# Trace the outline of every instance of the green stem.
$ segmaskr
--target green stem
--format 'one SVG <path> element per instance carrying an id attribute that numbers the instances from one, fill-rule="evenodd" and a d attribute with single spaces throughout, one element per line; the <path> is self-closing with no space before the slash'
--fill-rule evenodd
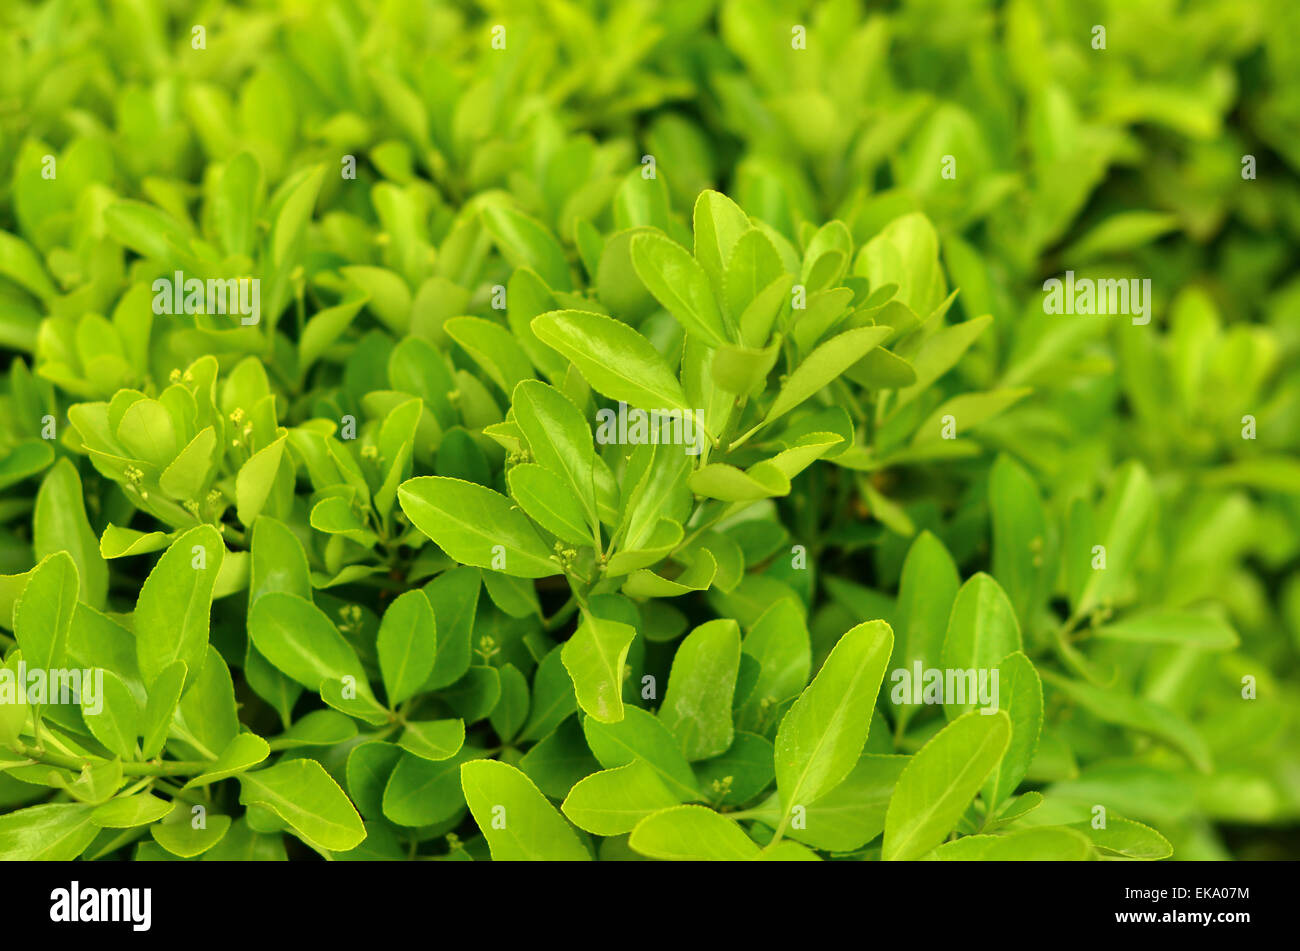
<path id="1" fill-rule="evenodd" d="M 788 825 L 790 817 L 788 808 L 784 813 L 780 822 L 770 842 L 764 847 L 764 851 L 774 848 L 781 840 Z"/>
<path id="2" fill-rule="evenodd" d="M 732 452 L 741 446 L 760 430 L 764 427 L 765 422 L 761 422 L 729 445 L 728 452 Z"/>
<path id="3" fill-rule="evenodd" d="M 158 779 L 155 777 L 144 777 L 138 782 L 118 792 L 116 795 L 120 798 L 128 797 L 136 793 L 149 788 Z"/>
<path id="4" fill-rule="evenodd" d="M 544 621 L 544 626 L 547 631 L 552 631 L 568 621 L 578 608 L 578 602 L 575 594 L 571 596 L 566 603 L 558 609 L 552 617 Z"/>
<path id="5" fill-rule="evenodd" d="M 202 805 L 206 807 L 209 803 L 206 799 L 192 791 L 183 789 L 179 786 L 162 779 L 154 780 L 159 787 L 172 797 L 195 805 Z"/>
<path id="6" fill-rule="evenodd" d="M 1073 672 L 1087 678 L 1087 674 L 1077 657 L 1077 653 L 1070 643 L 1070 636 L 1084 619 L 1081 615 L 1075 614 L 1059 627 L 1053 631 L 1053 646 L 1060 660 Z"/>
<path id="7" fill-rule="evenodd" d="M 738 503 L 723 503 L 717 514 L 707 519 L 694 529 L 678 544 L 669 557 L 688 547 L 696 538 L 716 524 L 736 513 L 751 503 L 746 501 Z"/>
<path id="8" fill-rule="evenodd" d="M 210 765 L 207 761 L 168 761 L 151 763 L 143 762 L 124 763 L 122 767 L 124 776 L 158 777 L 169 776 L 179 776 L 200 773 Z M 79 772 L 93 763 L 89 758 L 71 756 L 45 749 L 27 746 L 16 742 L 11 748 L 16 752 L 39 763 L 65 768 Z"/>

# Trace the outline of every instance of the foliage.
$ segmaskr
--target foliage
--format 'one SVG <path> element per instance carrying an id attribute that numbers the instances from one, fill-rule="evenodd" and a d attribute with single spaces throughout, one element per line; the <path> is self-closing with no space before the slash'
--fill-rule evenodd
<path id="1" fill-rule="evenodd" d="M 1300 372 L 1300 284 L 1286 271 L 1300 232 L 1294 3 L 908 2 L 868 15 L 855 0 L 603 3 L 290 0 L 241 4 L 22 2 L 4 10 L 0 170 L 0 343 L 12 357 L 0 386 L 0 639 L 5 670 L 103 670 L 102 688 L 76 704 L 0 701 L 0 858 L 359 859 L 1145 859 L 1288 855 L 1276 829 L 1300 818 Z M 1152 321 L 1044 313 L 1043 281 L 1065 274 L 1152 282 Z M 156 280 L 258 281 L 260 313 L 158 313 Z M 997 712 L 968 697 L 915 704 L 895 674 L 929 669 L 997 672 Z M 652 443 L 636 410 L 656 411 L 667 441 Z"/>

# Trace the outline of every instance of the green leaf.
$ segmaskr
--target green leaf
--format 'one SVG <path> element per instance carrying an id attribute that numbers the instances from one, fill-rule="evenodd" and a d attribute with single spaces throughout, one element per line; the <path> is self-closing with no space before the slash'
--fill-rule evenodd
<path id="1" fill-rule="evenodd" d="M 1139 548 L 1144 540 L 1155 503 L 1154 488 L 1145 469 L 1140 463 L 1132 462 L 1124 465 L 1118 472 L 1096 522 L 1097 535 L 1092 538 L 1070 538 L 1070 544 L 1076 547 L 1075 555 L 1093 561 L 1090 553 L 1097 544 L 1105 548 L 1105 568 L 1091 569 L 1082 577 L 1082 586 L 1072 598 L 1075 615 L 1085 615 L 1095 607 L 1114 597 L 1132 572 Z"/>
<path id="2" fill-rule="evenodd" d="M 747 471 L 722 463 L 710 463 L 692 472 L 687 481 L 692 491 L 698 495 L 730 502 L 749 502 L 788 495 L 790 491 L 790 480 L 782 471 L 769 463 L 760 462 Z"/>
<path id="3" fill-rule="evenodd" d="M 395 332 L 404 334 L 410 330 L 412 301 L 410 290 L 400 275 L 385 268 L 354 265 L 340 268 L 340 274 L 363 295 L 366 308 L 384 324 Z M 342 320 L 342 315 L 335 314 L 329 319 Z"/>
<path id="4" fill-rule="evenodd" d="M 882 853 L 884 860 L 904 860 L 920 858 L 939 845 L 953 828 L 988 775 L 1003 756 L 1010 740 L 1010 719 L 1005 712 L 999 711 L 991 715 L 972 712 L 959 717 L 930 739 L 912 759 L 900 776 L 886 815 Z"/>
<path id="5" fill-rule="evenodd" d="M 271 260 L 277 268 L 283 268 L 288 262 L 300 243 L 324 180 L 326 169 L 324 165 L 305 169 L 281 187 L 286 197 L 278 213 L 271 235 Z"/>
<path id="6" fill-rule="evenodd" d="M 946 285 L 938 257 L 938 239 L 934 226 L 923 213 L 913 212 L 896 218 L 876 234 L 862 249 L 858 256 L 855 271 L 869 279 L 873 287 L 889 282 L 896 282 L 899 286 L 896 296 L 918 314 L 928 314 L 939 304 L 946 292 Z"/>
<path id="7" fill-rule="evenodd" d="M 90 804 L 97 804 L 107 801 L 122 787 L 124 779 L 123 764 L 119 758 L 108 760 L 93 761 L 74 776 L 69 773 L 50 770 L 44 782 L 51 786 L 62 790 L 77 801 Z"/>
<path id="8" fill-rule="evenodd" d="M 425 685 L 426 690 L 438 689 L 459 680 L 468 668 L 471 660 L 470 637 L 474 624 L 480 585 L 480 572 L 472 567 L 461 566 L 441 574 L 423 589 L 433 608 L 437 625 L 437 649 L 433 671 Z"/>
<path id="9" fill-rule="evenodd" d="M 460 769 L 465 798 L 476 823 L 487 841 L 494 861 L 587 861 L 590 857 L 572 829 L 523 772 L 503 762 L 491 760 L 478 760 L 463 764 Z"/>
<path id="10" fill-rule="evenodd" d="M 1159 703 L 1130 695 L 1117 688 L 1109 689 L 1075 681 L 1044 669 L 1040 674 L 1046 683 L 1101 720 L 1158 738 L 1179 751 L 1201 772 L 1208 773 L 1212 768 L 1211 753 L 1204 740 L 1193 726 L 1182 717 Z"/>
<path id="11" fill-rule="evenodd" d="M 518 384 L 533 377 L 532 363 L 509 329 L 489 320 L 469 316 L 451 318 L 443 324 L 445 332 L 481 366 L 490 379 L 507 394 L 512 394 Z"/>
<path id="12" fill-rule="evenodd" d="M 523 725 L 528 714 L 530 705 L 529 688 L 526 678 L 513 664 L 505 663 L 499 670 L 501 689 L 501 698 L 489 716 L 492 727 L 503 742 L 510 743 Z"/>
<path id="13" fill-rule="evenodd" d="M 690 564 L 671 579 L 647 570 L 636 570 L 622 586 L 622 593 L 634 598 L 658 598 L 673 597 L 708 589 L 713 583 L 717 574 L 717 562 L 711 552 L 702 548 L 692 554 Z"/>
<path id="14" fill-rule="evenodd" d="M 226 166 L 214 199 L 213 212 L 216 228 L 226 252 L 231 255 L 245 255 L 252 253 L 256 230 L 256 215 L 263 188 L 263 175 L 261 165 L 252 153 L 245 151 L 235 156 Z"/>
<path id="15" fill-rule="evenodd" d="M 603 723 L 613 723 L 622 720 L 624 712 L 622 696 L 624 669 L 629 649 L 636 634 L 635 628 L 630 625 L 592 615 L 585 614 L 575 633 L 562 647 L 561 659 L 573 682 L 577 702 L 588 715 Z"/>
<path id="16" fill-rule="evenodd" d="M 688 331 L 716 347 L 735 335 L 726 328 L 705 271 L 686 250 L 663 235 L 651 232 L 636 235 L 630 243 L 631 259 L 637 274 L 650 292 Z"/>
<path id="17" fill-rule="evenodd" d="M 642 760 L 636 760 L 624 766 L 593 773 L 574 785 L 562 803 L 561 810 L 577 827 L 597 835 L 610 836 L 631 832 L 640 820 L 663 809 L 678 805 L 679 801 L 665 786 L 651 767 Z"/>
<path id="18" fill-rule="evenodd" d="M 232 823 L 229 830 L 219 843 L 203 854 L 201 861 L 275 861 L 280 862 L 288 860 L 282 836 L 278 834 L 259 834 L 253 830 L 248 820 L 244 818 Z"/>
<path id="19" fill-rule="evenodd" d="M 259 804 L 271 810 L 308 844 L 320 849 L 335 851 L 348 851 L 365 840 L 366 834 L 361 818 L 342 790 L 318 762 L 308 759 L 296 759 L 282 762 L 267 769 L 244 774 L 239 777 L 241 786 L 240 802 L 246 805 Z"/>
<path id="20" fill-rule="evenodd" d="M 125 829 L 148 825 L 162 819 L 172 811 L 173 803 L 146 792 L 127 797 L 116 798 L 94 808 L 90 816 L 91 822 L 95 825 L 102 828 Z"/>
<path id="21" fill-rule="evenodd" d="M 937 442 L 944 438 L 944 417 L 951 416 L 955 421 L 956 433 L 963 435 L 999 414 L 1031 393 L 1031 388 L 1010 388 L 981 393 L 967 393 L 956 396 L 946 401 L 931 413 L 916 431 L 911 446 L 916 447 Z"/>
<path id="22" fill-rule="evenodd" d="M 968 579 L 959 590 L 953 603 L 940 659 L 940 666 L 951 671 L 973 671 L 977 681 L 981 675 L 986 678 L 1004 657 L 1021 649 L 1021 636 L 1014 609 L 1006 595 L 992 577 L 981 572 Z M 972 696 L 970 679 L 958 676 L 953 683 L 963 695 L 959 701 L 955 696 L 945 703 L 945 713 L 950 720 L 985 703 L 978 690 Z"/>
<path id="23" fill-rule="evenodd" d="M 1092 856 L 1087 839 L 1078 832 L 1065 827 L 1046 827 L 1021 830 L 1004 835 L 978 835 L 968 836 L 943 844 L 928 856 L 934 860 L 991 862 L 998 861 L 1084 861 Z"/>
<path id="24" fill-rule="evenodd" d="M 540 222 L 512 209 L 497 205 L 487 205 L 482 210 L 483 222 L 506 258 L 516 268 L 529 267 L 544 279 L 552 290 L 567 291 L 572 289 L 569 267 L 562 248 L 551 234 Z"/>
<path id="25" fill-rule="evenodd" d="M 9 487 L 41 471 L 54 461 L 54 451 L 45 440 L 28 440 L 8 451 L 0 459 L 0 489 Z"/>
<path id="26" fill-rule="evenodd" d="M 159 485 L 166 493 L 176 499 L 198 501 L 201 497 L 215 466 L 214 451 L 218 442 L 214 427 L 208 426 L 195 435 L 167 467 L 159 478 Z"/>
<path id="27" fill-rule="evenodd" d="M 79 585 L 76 564 L 67 552 L 60 551 L 46 557 L 35 568 L 14 608 L 14 627 L 15 635 L 29 669 L 53 670 L 64 666 L 70 627 L 77 602 Z"/>
<path id="28" fill-rule="evenodd" d="M 368 690 L 365 674 L 354 650 L 326 614 L 309 601 L 292 594 L 273 592 L 261 596 L 249 613 L 248 631 L 258 651 L 278 669 L 303 686 L 316 691 L 325 680 L 337 683 L 351 677 L 359 694 Z"/>
<path id="29" fill-rule="evenodd" d="M 853 770 L 866 741 L 875 702 L 893 646 L 893 632 L 884 621 L 871 621 L 853 627 L 839 639 L 810 685 L 801 694 L 782 719 L 776 736 L 775 753 L 777 787 L 786 809 L 798 805 L 808 806 L 841 782 Z"/>
<path id="30" fill-rule="evenodd" d="M 110 524 L 105 527 L 99 542 L 99 552 L 104 559 L 111 559 L 149 553 L 165 549 L 172 539 L 165 532 L 140 532 Z"/>
<path id="31" fill-rule="evenodd" d="M 608 769 L 626 765 L 641 758 L 655 770 L 656 774 L 670 791 L 681 800 L 697 800 L 699 795 L 696 779 L 675 737 L 657 717 L 639 708 L 630 706 L 625 709 L 625 717 L 616 723 L 604 724 L 592 718 L 584 719 L 582 726 L 589 747 L 602 766 Z"/>
<path id="32" fill-rule="evenodd" d="M 870 326 L 853 329 L 837 335 L 818 346 L 786 379 L 763 420 L 763 425 L 768 425 L 799 405 L 829 384 L 886 338 L 890 332 L 888 328 Z"/>
<path id="33" fill-rule="evenodd" d="M 407 721 L 399 741 L 399 746 L 414 755 L 433 761 L 445 760 L 453 756 L 463 747 L 465 740 L 465 725 L 462 719 L 444 719 L 433 721 Z"/>
<path id="34" fill-rule="evenodd" d="M 33 518 L 33 545 L 38 561 L 57 551 L 66 551 L 72 556 L 80 583 L 80 598 L 93 607 L 103 608 L 108 586 L 108 568 L 87 518 L 84 503 L 85 495 L 80 477 L 70 461 L 63 457 L 50 469 L 37 493 Z"/>
<path id="35" fill-rule="evenodd" d="M 172 810 L 163 821 L 150 826 L 150 832 L 154 840 L 168 853 L 183 858 L 193 858 L 213 848 L 226 835 L 232 823 L 229 816 L 204 813 L 200 825 L 198 814 L 192 813 L 191 806 L 180 800 L 174 800 Z"/>
<path id="36" fill-rule="evenodd" d="M 1111 215 L 1099 223 L 1062 252 L 1061 260 L 1072 262 L 1076 266 L 1083 265 L 1106 255 L 1139 247 L 1152 242 L 1160 236 L 1179 227 L 1178 216 L 1158 212 L 1133 210 Z"/>
<path id="37" fill-rule="evenodd" d="M 264 507 L 276 481 L 286 439 L 282 436 L 250 457 L 240 468 L 236 478 L 237 515 L 241 523 L 250 527 Z"/>
<path id="38" fill-rule="evenodd" d="M 713 354 L 711 369 L 716 385 L 729 393 L 749 394 L 764 384 L 780 353 L 779 343 L 775 342 L 764 349 L 752 349 L 729 343 L 722 344 Z"/>
<path id="39" fill-rule="evenodd" d="M 595 453 L 591 430 L 579 409 L 560 391 L 538 381 L 525 381 L 516 387 L 511 401 L 515 419 L 536 462 L 565 480 L 587 515 L 587 523 L 594 526 L 597 522 L 597 499 L 618 494 L 611 476 L 599 464 Z"/>
<path id="40" fill-rule="evenodd" d="M 110 670 L 104 670 L 98 675 L 102 676 L 102 693 L 93 697 L 83 688 L 80 699 L 83 718 L 92 735 L 112 753 L 126 760 L 133 759 L 137 751 L 137 738 L 139 734 L 140 712 L 135 698 L 119 676 Z"/>
<path id="41" fill-rule="evenodd" d="M 314 363 L 322 357 L 352 323 L 356 316 L 367 302 L 367 298 L 362 297 L 320 310 L 306 323 L 298 343 L 298 367 L 300 375 L 305 375 Z"/>
<path id="42" fill-rule="evenodd" d="M 794 277 L 789 274 L 782 274 L 761 290 L 738 316 L 739 334 L 742 344 L 751 348 L 762 347 L 770 339 L 772 329 L 783 310 L 785 303 L 790 300 Z M 798 328 L 796 324 L 796 337 Z"/>
<path id="43" fill-rule="evenodd" d="M 452 709 L 457 714 L 468 723 L 474 723 L 487 717 L 495 708 L 501 698 L 501 683 L 498 668 L 486 665 L 472 665 L 464 677 L 442 692 L 442 697 Z"/>
<path id="44" fill-rule="evenodd" d="M 384 613 L 377 636 L 378 661 L 390 708 L 394 708 L 420 691 L 433 670 L 437 654 L 437 635 L 436 618 L 427 596 L 420 590 L 406 592 L 393 600 Z"/>
<path id="45" fill-rule="evenodd" d="M 920 664 L 922 671 L 939 666 L 943 643 L 953 603 L 959 589 L 960 580 L 956 565 L 942 541 L 928 531 L 923 531 L 912 542 L 903 563 L 896 612 L 896 628 L 899 632 L 892 666 L 895 671 L 902 669 L 914 675 L 916 664 Z M 916 709 L 911 702 L 899 704 L 891 690 L 891 699 L 900 728 L 905 728 Z"/>
<path id="46" fill-rule="evenodd" d="M 736 242 L 728 259 L 723 282 L 723 297 L 728 313 L 737 321 L 745 314 L 752 303 L 783 276 L 780 258 L 771 241 L 756 227 L 745 232 Z M 741 323 L 742 338 L 752 346 L 762 346 L 767 336 L 754 314 L 755 322 L 748 327 Z M 775 319 L 777 308 L 769 308 L 770 316 Z M 784 288 L 780 297 L 786 296 Z"/>
<path id="47" fill-rule="evenodd" d="M 215 758 L 235 737 L 239 731 L 238 713 L 232 678 L 224 660 L 215 647 L 209 645 L 199 675 L 192 678 L 179 703 L 173 729 L 183 740 L 196 748 L 204 757 Z"/>
<path id="48" fill-rule="evenodd" d="M 1043 721 L 1043 698 L 1041 681 L 1033 664 L 1023 652 L 1017 651 L 1004 658 L 997 667 L 998 678 L 999 706 L 1008 713 L 1011 723 L 1011 737 L 1006 754 L 993 771 L 984 789 L 983 797 L 990 812 L 995 811 L 1015 790 L 1026 774 L 1037 749 Z"/>
<path id="49" fill-rule="evenodd" d="M 182 447 L 179 443 L 172 416 L 161 402 L 150 399 L 139 399 L 132 403 L 122 416 L 116 430 L 116 438 L 133 458 L 142 460 L 160 470 L 166 469 Z"/>
<path id="50" fill-rule="evenodd" d="M 142 744 L 141 749 L 143 758 L 152 759 L 160 753 L 164 744 L 187 677 L 188 667 L 186 663 L 178 660 L 164 668 L 149 687 L 147 700 L 141 725 Z"/>
<path id="51" fill-rule="evenodd" d="M 1026 470 L 1005 455 L 1000 455 L 992 467 L 989 477 L 989 499 L 993 534 L 992 571 L 1007 593 L 1022 624 L 1026 624 L 1046 596 L 1048 580 L 1047 521 L 1037 486 Z"/>
<path id="52" fill-rule="evenodd" d="M 186 789 L 207 784 L 242 773 L 264 761 L 270 753 L 270 747 L 265 740 L 251 733 L 242 733 L 232 739 L 217 758 L 208 768 L 185 784 Z"/>
<path id="53" fill-rule="evenodd" d="M 285 523 L 268 516 L 259 516 L 252 527 L 251 540 L 252 558 L 250 572 L 249 599 L 250 607 L 264 594 L 275 592 L 287 593 L 310 599 L 311 595 L 310 572 L 306 554 L 299 539 Z"/>
<path id="54" fill-rule="evenodd" d="M 1079 831 L 1090 840 L 1095 848 L 1104 856 L 1112 856 L 1143 860 L 1161 860 L 1173 855 L 1173 848 L 1166 838 L 1154 829 L 1137 822 L 1114 815 L 1107 815 L 1104 829 L 1095 828 L 1091 819 L 1070 824 L 1069 828 Z"/>
<path id="55" fill-rule="evenodd" d="M 226 550 L 219 535 L 211 525 L 201 525 L 184 533 L 169 546 L 147 577 L 137 598 L 134 620 L 139 668 L 146 685 L 152 685 L 170 664 L 183 660 L 192 678 L 201 669 L 208 645 L 209 619 L 215 582 Z"/>
<path id="56" fill-rule="evenodd" d="M 1204 476 L 1205 483 L 1212 486 L 1225 485 L 1231 486 L 1236 485 L 1255 488 L 1262 491 L 1295 494 L 1300 493 L 1300 462 L 1293 458 L 1281 456 L 1260 456 L 1230 463 L 1208 471 Z"/>
<path id="57" fill-rule="evenodd" d="M 4 747 L 13 747 L 26 728 L 30 712 L 29 705 L 24 694 L 16 689 L 19 682 L 19 674 L 18 665 L 22 659 L 21 651 L 13 651 L 7 663 L 0 663 L 0 671 L 3 671 L 7 682 L 4 687 L 4 702 L 0 704 L 0 755 L 5 755 Z M 12 689 L 13 695 L 9 695 Z"/>
<path id="58" fill-rule="evenodd" d="M 511 497 L 530 518 L 556 537 L 575 545 L 593 545 L 593 540 L 588 515 L 578 497 L 564 480 L 549 469 L 533 463 L 526 463 L 513 466 L 506 475 Z"/>
<path id="59" fill-rule="evenodd" d="M 452 758 L 442 761 L 431 761 L 400 751 L 401 757 L 392 771 L 383 792 L 382 809 L 384 817 L 400 826 L 421 827 L 447 821 L 462 811 L 466 805 L 460 778 L 460 764 L 484 755 L 483 750 L 470 747 L 464 747 Z"/>
<path id="60" fill-rule="evenodd" d="M 520 767 L 550 799 L 563 799 L 578 780 L 599 770 L 600 765 L 588 748 L 578 717 L 568 717 L 554 730 L 531 748 L 520 760 Z"/>
<path id="61" fill-rule="evenodd" d="M 1151 611 L 1127 616 L 1092 629 L 1091 635 L 1096 638 L 1125 642 L 1172 645 L 1212 650 L 1230 650 L 1238 646 L 1239 638 L 1230 625 L 1221 617 L 1212 613 L 1196 611 Z"/>
<path id="62" fill-rule="evenodd" d="M 58 291 L 48 277 L 44 266 L 38 254 L 22 239 L 6 231 L 0 231 L 0 273 L 31 292 L 43 301 L 58 296 Z"/>
<path id="63" fill-rule="evenodd" d="M 184 230 L 173 217 L 146 203 L 132 200 L 115 201 L 103 210 L 104 225 L 110 236 L 120 243 L 145 256 L 160 262 L 172 262 L 189 247 L 189 240 Z"/>
<path id="64" fill-rule="evenodd" d="M 736 244 L 751 227 L 748 217 L 734 201 L 717 191 L 705 190 L 698 195 L 693 209 L 694 255 L 718 294 L 722 295 L 725 269 L 733 254 Z"/>
<path id="65" fill-rule="evenodd" d="M 784 840 L 772 844 L 758 856 L 758 861 L 821 861 L 820 857 L 813 851 L 795 842 Z"/>
<path id="66" fill-rule="evenodd" d="M 639 821 L 631 833 L 629 844 L 638 853 L 662 860 L 717 861 L 752 860 L 759 857 L 760 847 L 748 837 L 737 823 L 705 807 L 696 805 L 681 805 L 654 813 Z"/>
<path id="67" fill-rule="evenodd" d="M 547 735 L 578 708 L 572 679 L 563 663 L 563 647 L 559 646 L 548 652 L 539 664 L 533 680 L 533 697 L 529 717 L 521 737 L 526 740 L 537 740 Z"/>
<path id="68" fill-rule="evenodd" d="M 532 321 L 532 329 L 543 342 L 572 361 L 594 389 L 606 397 L 649 410 L 689 410 L 681 384 L 654 346 L 634 329 L 610 317 L 574 310 L 561 310 L 541 314 Z"/>
<path id="69" fill-rule="evenodd" d="M 353 747 L 347 758 L 346 771 L 347 790 L 362 816 L 370 821 L 382 817 L 382 802 L 385 788 L 397 764 L 406 755 L 394 744 L 381 741 L 365 741 Z"/>
<path id="70" fill-rule="evenodd" d="M 415 526 L 459 562 L 483 568 L 492 568 L 517 577 L 536 578 L 559 574 L 561 570 L 528 519 L 503 496 L 483 486 L 453 478 L 430 476 L 408 480 L 399 487 L 398 498 L 402 509 Z"/>
<path id="71" fill-rule="evenodd" d="M 894 412 L 902 408 L 922 393 L 956 364 L 971 345 L 989 325 L 993 318 L 987 314 L 962 323 L 940 329 L 923 340 L 915 354 L 901 354 L 909 359 L 916 377 L 916 382 L 899 392 L 893 404 Z"/>
<path id="72" fill-rule="evenodd" d="M 848 776 L 830 792 L 804 808 L 801 823 L 788 825 L 784 834 L 819 849 L 834 852 L 848 852 L 858 849 L 882 833 L 884 828 L 887 809 L 899 776 L 910 760 L 908 756 L 869 754 L 863 755 Z M 773 794 L 756 812 L 756 817 L 775 828 L 783 816 L 779 794 Z"/>
<path id="73" fill-rule="evenodd" d="M 717 807 L 740 805 L 754 798 L 770 785 L 775 777 L 773 744 L 767 738 L 753 733 L 737 730 L 731 745 L 723 755 L 697 762 L 694 767 L 701 789 L 705 791 L 709 800 Z"/>
<path id="74" fill-rule="evenodd" d="M 0 861 L 68 861 L 76 858 L 88 847 L 100 830 L 91 820 L 96 807 L 80 803 L 42 804 L 0 815 Z"/>
<path id="75" fill-rule="evenodd" d="M 811 669 L 811 645 L 803 612 L 790 600 L 780 600 L 766 610 L 742 641 L 742 652 L 751 657 L 759 664 L 758 676 L 748 696 L 737 710 L 736 721 L 739 728 L 766 732 L 778 703 L 798 695 L 807 684 Z"/>
<path id="76" fill-rule="evenodd" d="M 722 618 L 700 625 L 682 641 L 675 654 L 660 716 L 661 721 L 671 730 L 688 762 L 721 755 L 730 747 L 734 734 L 732 715 L 733 697 L 740 660 L 741 642 L 738 624 L 730 618 Z"/>
<path id="77" fill-rule="evenodd" d="M 310 746 L 335 746 L 347 742 L 357 735 L 356 723 L 347 716 L 334 710 L 314 710 L 296 720 L 288 730 L 271 740 L 269 745 L 272 750 L 292 749 Z"/>

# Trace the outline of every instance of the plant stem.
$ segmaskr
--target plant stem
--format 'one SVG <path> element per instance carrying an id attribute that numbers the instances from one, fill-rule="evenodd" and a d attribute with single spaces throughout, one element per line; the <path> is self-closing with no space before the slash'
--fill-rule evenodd
<path id="1" fill-rule="evenodd" d="M 764 421 L 759 423 L 728 446 L 728 452 L 734 451 L 746 442 L 761 429 L 765 425 Z"/>
<path id="2" fill-rule="evenodd" d="M 551 618 L 544 620 L 544 626 L 547 631 L 552 631 L 568 621 L 568 620 L 578 608 L 578 602 L 575 594 L 571 596 L 566 603 L 553 614 Z"/>
<path id="3" fill-rule="evenodd" d="M 143 762 L 122 764 L 123 774 L 127 776 L 155 777 L 177 776 L 200 773 L 211 764 L 203 761 L 168 761 L 151 763 Z M 94 764 L 90 758 L 77 757 L 17 743 L 12 748 L 16 752 L 40 763 L 78 771 Z"/>

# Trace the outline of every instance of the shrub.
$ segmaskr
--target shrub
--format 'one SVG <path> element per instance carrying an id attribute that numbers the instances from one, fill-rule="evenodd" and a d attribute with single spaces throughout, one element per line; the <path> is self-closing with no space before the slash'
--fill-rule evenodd
<path id="1" fill-rule="evenodd" d="M 867 16 L 855 1 L 466 5 L 328 0 L 194 8 L 146 0 L 128 5 L 21 3 L 6 13 L 7 108 L 0 118 L 0 342 L 12 355 L 0 398 L 0 858 L 530 858 L 1229 858 L 1293 853 L 1274 830 L 1300 816 L 1296 651 L 1300 641 L 1300 287 L 1286 270 L 1300 225 L 1294 55 L 1272 17 L 1295 22 L 1293 5 L 1204 1 L 1180 12 L 1122 3 L 909 3 Z"/>

